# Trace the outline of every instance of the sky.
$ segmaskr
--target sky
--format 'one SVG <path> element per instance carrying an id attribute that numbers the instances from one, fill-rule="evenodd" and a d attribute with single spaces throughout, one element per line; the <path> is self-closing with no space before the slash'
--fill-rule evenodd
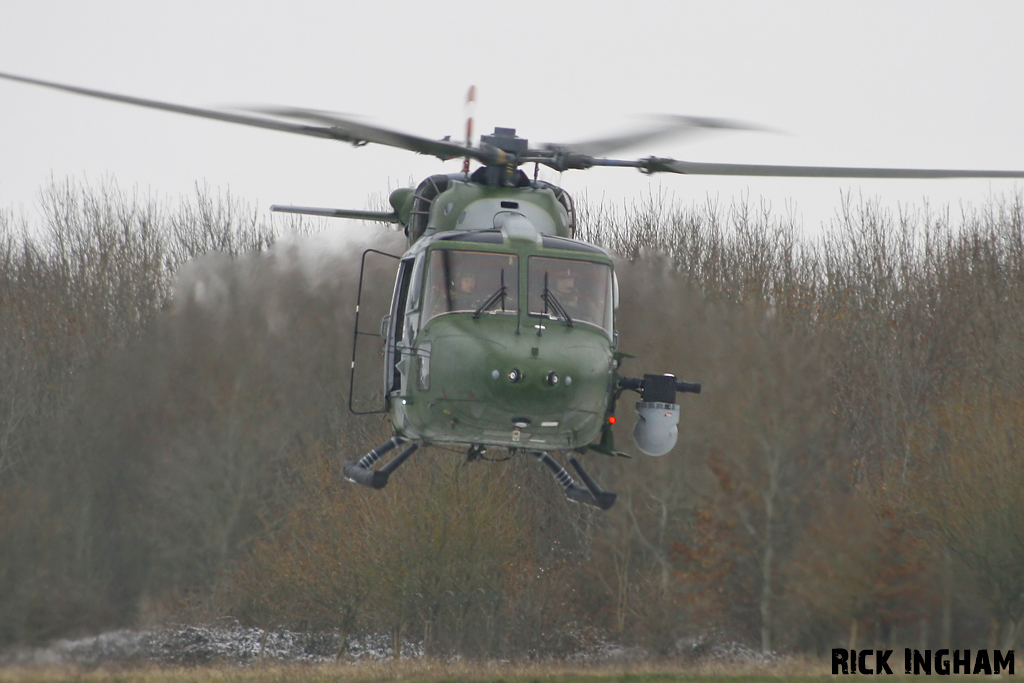
<path id="1" fill-rule="evenodd" d="M 622 159 L 655 155 L 695 161 L 1024 170 L 1024 3 L 1014 1 L 884 0 L 610 2 L 605 0 L 492 3 L 446 0 L 423 2 L 310 0 L 169 2 L 38 0 L 0 0 L 0 71 L 199 107 L 290 105 L 358 115 L 371 123 L 434 138 L 463 136 L 465 91 L 477 86 L 476 131 L 507 125 L 534 142 L 571 142 L 629 129 L 647 114 L 714 116 L 749 121 L 780 132 L 721 132 L 693 141 L 666 141 L 616 154 Z M 113 178 L 122 188 L 174 200 L 200 183 L 265 208 L 274 203 L 361 209 L 371 207 L 393 189 L 435 173 L 459 171 L 461 161 L 444 162 L 381 146 L 364 147 L 124 106 L 0 80 L 0 207 L 32 218 L 38 211 L 40 188 L 52 178 L 92 182 Z M 835 217 L 844 192 L 891 208 L 928 205 L 953 213 L 1021 190 L 1024 182 L 1009 180 L 944 180 L 940 181 L 725 178 L 642 174 L 629 168 L 540 174 L 581 198 L 622 206 L 652 194 L 687 203 L 747 201 L 792 217 L 810 234 Z"/>

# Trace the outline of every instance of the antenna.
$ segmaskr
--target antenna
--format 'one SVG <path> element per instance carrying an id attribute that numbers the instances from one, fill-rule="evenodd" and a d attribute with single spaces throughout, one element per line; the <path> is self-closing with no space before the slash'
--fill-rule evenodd
<path id="1" fill-rule="evenodd" d="M 476 90 L 475 85 L 471 85 L 467 93 L 465 108 L 466 120 L 466 147 L 472 147 L 473 124 L 473 117 L 475 108 L 476 96 Z M 470 169 L 470 157 L 465 157 L 462 170 L 464 174 L 468 174 Z"/>

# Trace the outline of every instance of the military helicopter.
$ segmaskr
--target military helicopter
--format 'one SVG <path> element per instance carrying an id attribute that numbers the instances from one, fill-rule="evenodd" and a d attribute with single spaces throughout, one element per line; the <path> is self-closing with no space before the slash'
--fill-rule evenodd
<path id="1" fill-rule="evenodd" d="M 230 111 L 191 107 L 1 73 L 0 78 L 138 106 L 349 143 L 387 145 L 446 160 L 465 158 L 462 172 L 430 176 L 415 187 L 392 191 L 390 212 L 273 205 L 274 211 L 395 223 L 406 231 L 408 249 L 399 260 L 390 311 L 379 328 L 384 341 L 383 406 L 378 410 L 355 410 L 351 383 L 348 406 L 355 414 L 386 413 L 394 435 L 358 460 L 344 463 L 344 474 L 350 481 L 377 489 L 385 487 L 391 475 L 421 447 L 430 444 L 466 446 L 468 460 L 480 459 L 491 446 L 532 455 L 550 470 L 569 500 L 608 510 L 617 497 L 594 480 L 575 456 L 590 452 L 629 457 L 616 449 L 613 434 L 617 403 L 625 390 L 639 394 L 633 439 L 640 451 L 655 457 L 669 453 L 678 440 L 679 393 L 701 393 L 701 384 L 679 381 L 671 374 L 625 377 L 619 368 L 628 355 L 619 350 L 615 320 L 619 291 L 612 257 L 605 249 L 575 238 L 576 214 L 572 198 L 561 188 L 536 178 L 540 165 L 562 172 L 602 166 L 633 168 L 645 173 L 759 176 L 868 178 L 1024 178 L 1024 171 L 824 167 L 691 162 L 668 158 L 614 159 L 603 156 L 638 143 L 708 129 L 752 129 L 758 126 L 714 118 L 672 116 L 634 133 L 573 144 L 546 144 L 534 148 L 511 128 L 497 128 L 473 146 L 471 117 L 465 143 L 430 139 L 367 124 L 331 112 L 287 107 L 268 107 Z M 354 335 L 352 369 L 354 377 L 363 278 L 361 272 Z M 582 485 L 550 455 L 555 452 L 565 452 Z M 383 456 L 400 446 L 402 450 L 382 468 L 374 469 Z M 520 166 L 534 164 L 532 179 Z"/>

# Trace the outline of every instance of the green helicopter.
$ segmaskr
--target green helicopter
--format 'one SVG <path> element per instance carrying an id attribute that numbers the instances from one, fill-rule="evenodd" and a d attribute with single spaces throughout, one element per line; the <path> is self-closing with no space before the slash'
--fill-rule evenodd
<path id="1" fill-rule="evenodd" d="M 670 452 L 678 440 L 679 393 L 701 393 L 701 384 L 678 381 L 673 374 L 628 377 L 621 374 L 616 321 L 618 286 L 612 257 L 605 249 L 575 238 L 576 215 L 571 197 L 559 187 L 536 179 L 540 164 L 561 172 L 603 166 L 635 168 L 645 173 L 763 176 L 876 178 L 1024 178 L 1024 171 L 858 168 L 689 162 L 666 158 L 610 159 L 603 156 L 638 143 L 705 129 L 754 129 L 748 124 L 713 118 L 670 116 L 639 132 L 568 145 L 548 144 L 533 148 L 511 128 L 498 128 L 472 146 L 470 118 L 466 143 L 429 139 L 358 122 L 330 112 L 293 108 L 264 108 L 235 112 L 184 106 L 0 73 L 0 78 L 128 104 L 354 144 L 379 143 L 443 159 L 465 158 L 462 172 L 428 177 L 415 188 L 402 188 L 390 193 L 391 213 L 278 205 L 271 210 L 394 223 L 404 227 L 409 247 L 399 260 L 391 306 L 380 327 L 384 339 L 383 404 L 378 411 L 355 410 L 351 384 L 348 405 L 354 414 L 387 413 L 394 435 L 358 460 L 343 464 L 347 479 L 377 489 L 423 445 L 464 445 L 471 461 L 493 446 L 532 455 L 549 468 L 569 499 L 608 510 L 617 496 L 597 485 L 576 456 L 590 451 L 618 457 L 613 437 L 617 401 L 626 390 L 639 393 L 634 440 L 640 451 L 656 457 Z M 580 484 L 551 456 L 562 451 L 581 480 Z M 402 451 L 381 468 L 374 469 L 383 456 L 398 447 Z M 357 304 L 352 366 L 354 377 L 359 315 Z M 534 163 L 533 179 L 519 167 Z M 470 172 L 471 159 L 480 165 Z"/>

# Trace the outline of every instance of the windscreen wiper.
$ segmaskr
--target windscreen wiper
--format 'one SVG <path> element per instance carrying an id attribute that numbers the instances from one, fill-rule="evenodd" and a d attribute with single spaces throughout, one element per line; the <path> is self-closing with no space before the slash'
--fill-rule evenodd
<path id="1" fill-rule="evenodd" d="M 499 301 L 501 302 L 501 310 L 505 312 L 505 299 L 508 291 L 504 281 L 504 268 L 500 272 L 500 285 L 497 291 L 493 294 L 474 311 L 473 318 L 479 318 L 483 312 L 488 310 Z"/>
<path id="2" fill-rule="evenodd" d="M 555 313 L 556 317 L 564 318 L 569 327 L 573 327 L 574 321 L 565 308 L 558 300 L 554 294 L 548 287 L 548 273 L 545 271 L 544 282 L 544 287 L 542 296 L 545 306 L 544 314 L 547 315 L 549 307 Z"/>

